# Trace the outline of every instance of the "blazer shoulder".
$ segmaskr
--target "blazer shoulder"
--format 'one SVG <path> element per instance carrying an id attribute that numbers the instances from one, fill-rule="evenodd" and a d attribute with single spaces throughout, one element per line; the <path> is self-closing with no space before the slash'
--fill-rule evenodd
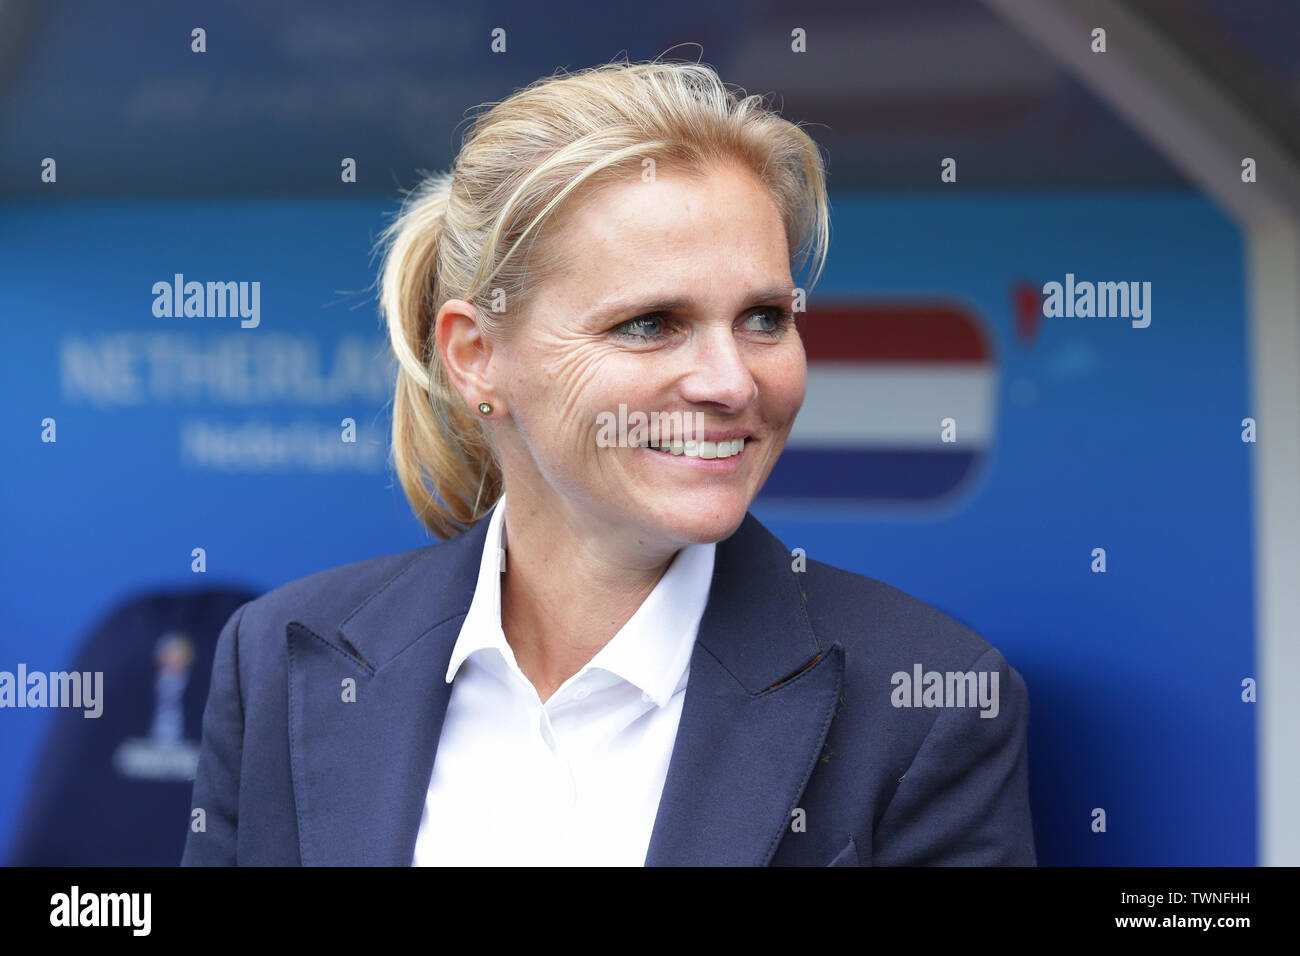
<path id="1" fill-rule="evenodd" d="M 260 633 L 269 627 L 279 638 L 290 621 L 297 621 L 320 634 L 330 635 L 341 621 L 370 597 L 421 563 L 433 558 L 438 544 L 372 557 L 324 569 L 286 582 L 262 594 L 245 605 L 241 628 L 242 633 Z"/>
<path id="2" fill-rule="evenodd" d="M 996 648 L 973 629 L 935 607 L 902 590 L 877 579 L 809 559 L 806 572 L 799 575 L 810 621 L 820 638 L 839 641 L 851 657 L 865 655 L 875 660 L 894 662 L 903 658 L 941 669 L 966 667 Z"/>

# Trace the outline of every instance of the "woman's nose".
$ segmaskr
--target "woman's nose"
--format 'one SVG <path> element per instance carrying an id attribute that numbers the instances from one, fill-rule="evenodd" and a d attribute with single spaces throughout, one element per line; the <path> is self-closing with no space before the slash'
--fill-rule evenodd
<path id="1" fill-rule="evenodd" d="M 694 365 L 693 370 L 682 382 L 682 394 L 686 400 L 698 404 L 711 403 L 724 406 L 729 410 L 739 410 L 749 405 L 758 395 L 757 384 L 732 333 L 729 329 L 710 329 L 698 335 L 693 346 L 692 360 Z"/>

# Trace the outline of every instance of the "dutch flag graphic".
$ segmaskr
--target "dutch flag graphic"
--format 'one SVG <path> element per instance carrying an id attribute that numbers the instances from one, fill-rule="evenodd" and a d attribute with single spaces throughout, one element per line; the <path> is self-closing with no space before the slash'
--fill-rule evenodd
<path id="1" fill-rule="evenodd" d="M 996 371 L 990 339 L 978 318 L 963 306 L 951 303 L 876 302 L 823 305 L 796 318 L 809 363 L 806 398 L 783 452 L 761 493 L 767 498 L 856 500 L 882 505 L 935 503 L 957 491 L 992 444 L 995 417 Z M 942 420 L 954 419 L 957 441 L 942 441 Z"/>

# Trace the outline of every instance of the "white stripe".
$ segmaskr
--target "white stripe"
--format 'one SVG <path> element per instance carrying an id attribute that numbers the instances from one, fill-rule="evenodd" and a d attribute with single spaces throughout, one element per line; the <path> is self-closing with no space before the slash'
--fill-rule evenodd
<path id="1" fill-rule="evenodd" d="M 1300 768 L 1296 759 L 1296 742 L 1300 729 L 1300 706 L 1292 689 L 1300 682 L 1300 643 L 1296 639 L 1296 623 L 1300 618 L 1300 550 L 1295 541 L 1300 522 L 1300 390 L 1300 281 L 1296 281 L 1300 252 L 1300 229 L 1293 225 L 1270 227 L 1253 223 L 1247 233 L 1252 404 L 1242 415 L 1256 417 L 1260 430 L 1256 444 L 1245 446 L 1253 481 L 1255 617 L 1255 669 L 1236 678 L 1256 677 L 1261 711 L 1257 724 L 1258 865 L 1293 867 L 1300 864 L 1300 819 L 1295 812 L 1300 796 Z"/>
<path id="2" fill-rule="evenodd" d="M 857 363 L 809 362 L 806 397 L 786 447 L 805 448 L 880 445 L 941 450 L 967 450 L 990 443 L 993 428 L 996 376 L 986 364 L 968 364 L 869 362 Z M 941 420 L 952 417 L 956 423 L 956 444 L 941 441 Z"/>

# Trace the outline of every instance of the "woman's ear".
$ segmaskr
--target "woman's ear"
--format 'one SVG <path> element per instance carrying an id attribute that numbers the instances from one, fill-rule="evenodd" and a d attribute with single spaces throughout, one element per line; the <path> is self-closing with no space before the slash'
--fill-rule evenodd
<path id="1" fill-rule="evenodd" d="M 479 324 L 477 309 L 469 302 L 459 299 L 450 299 L 440 308 L 435 319 L 434 338 L 449 381 L 472 409 L 485 400 L 495 406 L 499 405 L 499 398 L 489 378 L 489 369 L 493 347 Z"/>

